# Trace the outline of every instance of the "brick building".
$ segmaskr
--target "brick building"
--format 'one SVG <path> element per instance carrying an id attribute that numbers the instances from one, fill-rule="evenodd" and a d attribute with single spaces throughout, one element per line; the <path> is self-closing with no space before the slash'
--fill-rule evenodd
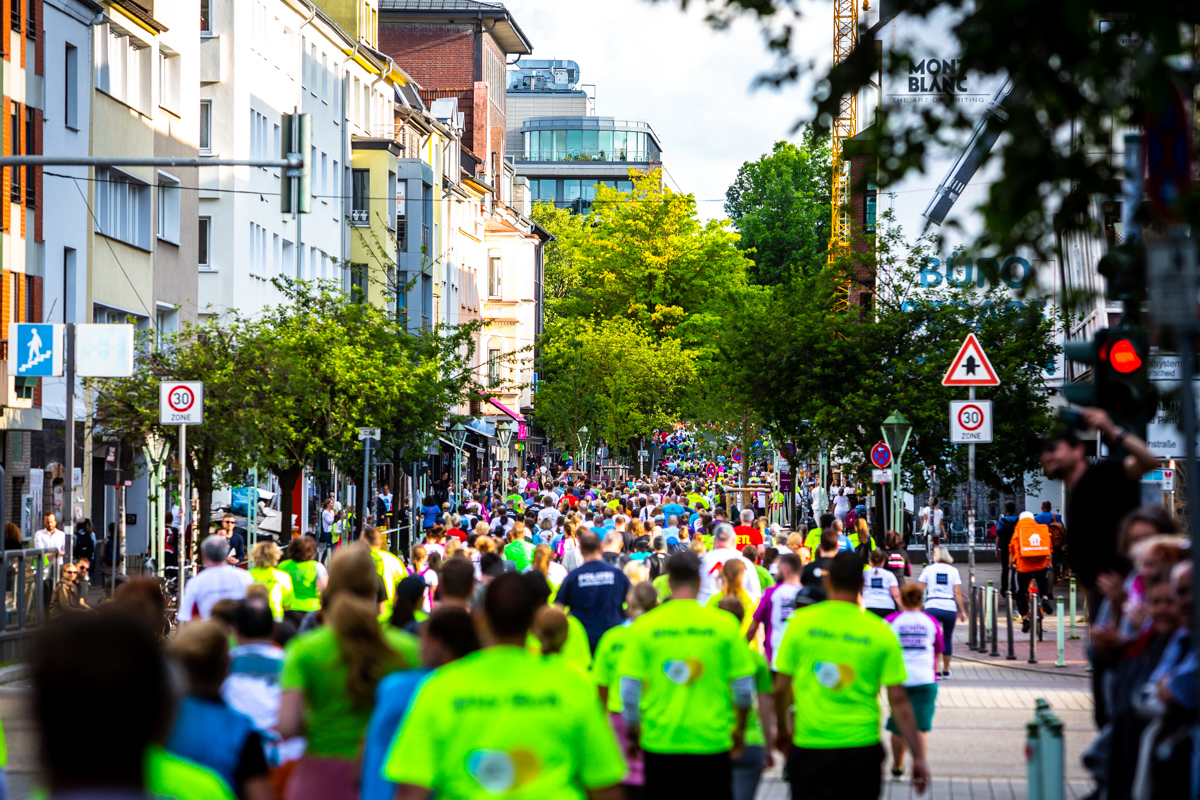
<path id="1" fill-rule="evenodd" d="M 463 146 L 478 164 L 480 177 L 499 192 L 498 200 L 509 203 L 512 168 L 506 162 L 506 64 L 510 57 L 531 54 L 531 44 L 503 5 L 475 0 L 379 0 L 379 50 L 395 59 L 421 87 L 422 97 L 427 105 L 440 98 L 456 98 L 463 117 Z"/>

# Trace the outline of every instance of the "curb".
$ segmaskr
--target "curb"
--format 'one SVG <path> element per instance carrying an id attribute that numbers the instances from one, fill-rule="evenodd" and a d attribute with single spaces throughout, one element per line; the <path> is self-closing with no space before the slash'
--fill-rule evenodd
<path id="1" fill-rule="evenodd" d="M 30 672 L 30 668 L 28 664 L 24 663 L 19 663 L 0 668 L 0 685 L 11 683 L 27 678 Z"/>
<path id="2" fill-rule="evenodd" d="M 1025 662 L 1011 662 L 1003 658 L 999 660 L 993 658 L 985 659 L 969 656 L 962 656 L 955 653 L 953 659 L 1003 668 L 1058 676 L 1074 677 L 1087 680 L 1091 680 L 1091 673 L 1081 673 L 1067 671 L 1063 668 L 1047 669 L 1029 665 Z"/>

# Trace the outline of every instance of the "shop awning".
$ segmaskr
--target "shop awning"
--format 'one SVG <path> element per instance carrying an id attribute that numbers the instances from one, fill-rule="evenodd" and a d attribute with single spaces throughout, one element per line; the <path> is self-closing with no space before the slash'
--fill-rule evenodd
<path id="1" fill-rule="evenodd" d="M 487 402 L 508 416 L 515 421 L 520 422 L 526 422 L 526 419 L 518 412 L 512 410 L 495 399 L 486 398 L 486 402 Z"/>

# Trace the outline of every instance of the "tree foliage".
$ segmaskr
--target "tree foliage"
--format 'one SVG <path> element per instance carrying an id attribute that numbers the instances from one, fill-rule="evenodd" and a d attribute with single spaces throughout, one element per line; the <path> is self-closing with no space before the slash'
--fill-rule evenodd
<path id="1" fill-rule="evenodd" d="M 784 141 L 776 142 L 771 152 L 752 162 L 744 163 L 726 194 L 725 209 L 741 236 L 739 245 L 754 260 L 748 274 L 751 281 L 765 286 L 786 283 L 795 270 L 812 272 L 823 267 L 830 235 L 831 154 L 828 137 L 819 137 L 807 126 L 799 145 Z"/>

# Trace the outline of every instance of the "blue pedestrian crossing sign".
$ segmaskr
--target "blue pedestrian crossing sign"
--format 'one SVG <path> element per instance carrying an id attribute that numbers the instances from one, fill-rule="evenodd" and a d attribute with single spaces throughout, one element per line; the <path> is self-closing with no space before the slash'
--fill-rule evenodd
<path id="1" fill-rule="evenodd" d="M 54 324 L 10 323 L 8 331 L 8 369 L 11 375 L 21 377 L 50 377 L 63 375 L 63 326 Z"/>

